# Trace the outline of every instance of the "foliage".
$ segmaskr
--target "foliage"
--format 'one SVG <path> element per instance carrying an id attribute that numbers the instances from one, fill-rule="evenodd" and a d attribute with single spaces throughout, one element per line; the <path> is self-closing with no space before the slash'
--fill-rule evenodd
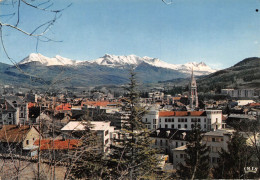
<path id="1" fill-rule="evenodd" d="M 185 159 L 185 164 L 179 164 L 177 171 L 177 175 L 182 179 L 203 179 L 208 178 L 209 174 L 209 149 L 206 145 L 201 143 L 202 137 L 202 133 L 199 126 L 196 124 L 193 128 L 191 134 L 186 138 L 188 142 L 187 147 L 185 151 L 186 154 Z"/>
<path id="2" fill-rule="evenodd" d="M 67 169 L 66 176 L 67 176 L 73 179 L 101 179 L 104 174 L 105 174 L 106 170 L 107 169 L 103 167 L 103 158 L 104 154 L 103 153 L 101 139 L 96 132 L 91 131 L 91 129 L 92 125 L 90 124 L 89 120 L 85 120 L 84 122 L 85 128 L 84 132 L 82 132 L 80 140 L 81 140 L 81 144 L 80 145 L 76 151 L 68 152 L 68 154 L 64 156 L 69 158 L 70 164 L 69 168 Z"/>
<path id="3" fill-rule="evenodd" d="M 145 129 L 144 125 L 141 120 L 145 112 L 143 108 L 138 105 L 139 96 L 136 90 L 137 84 L 135 77 L 135 74 L 132 69 L 130 72 L 130 82 L 127 87 L 128 95 L 125 102 L 124 109 L 129 112 L 129 119 L 123 124 L 123 128 L 111 147 L 111 153 L 107 160 L 107 167 L 109 167 L 110 173 L 109 178 L 116 179 L 149 179 L 150 174 L 156 174 L 156 170 L 158 170 L 158 159 L 156 155 L 157 150 L 150 147 L 151 141 L 149 137 L 149 130 Z"/>
<path id="4" fill-rule="evenodd" d="M 228 151 L 225 151 L 223 148 L 219 154 L 220 158 L 220 161 L 218 162 L 218 166 L 214 168 L 213 172 L 214 178 L 229 179 L 234 179 L 241 178 L 244 173 L 244 167 L 245 167 L 249 166 L 251 162 L 250 159 L 252 155 L 251 150 L 251 148 L 247 146 L 246 141 L 246 139 L 236 131 L 228 144 Z"/>

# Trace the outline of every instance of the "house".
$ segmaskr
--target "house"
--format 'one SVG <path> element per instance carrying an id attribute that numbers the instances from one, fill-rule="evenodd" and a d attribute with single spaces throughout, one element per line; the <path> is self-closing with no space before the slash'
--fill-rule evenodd
<path id="1" fill-rule="evenodd" d="M 212 166 L 217 165 L 217 163 L 219 160 L 219 152 L 223 149 L 227 151 L 228 150 L 228 146 L 227 142 L 229 142 L 234 132 L 234 130 L 231 130 L 223 129 L 221 130 L 211 131 L 204 134 L 202 141 L 202 143 L 207 145 L 209 147 L 210 151 L 209 155 L 210 159 L 210 163 Z"/>
<path id="2" fill-rule="evenodd" d="M 111 122 L 103 121 L 90 121 L 91 127 L 92 125 L 91 130 L 97 132 L 97 134 L 101 139 L 102 144 L 102 148 L 103 152 L 109 152 L 109 148 L 111 143 L 112 135 L 112 134 L 114 131 L 115 127 L 111 126 L 110 123 Z M 70 134 L 74 132 L 82 132 L 85 130 L 86 126 L 86 122 L 80 121 L 71 121 L 61 129 L 64 138 L 68 138 L 69 137 L 71 138 Z"/>
<path id="3" fill-rule="evenodd" d="M 187 146 L 185 145 L 178 147 L 174 149 L 173 150 L 173 155 L 174 153 L 173 160 L 173 167 L 177 167 L 180 163 L 184 164 L 185 163 L 185 159 L 186 155 L 185 151 L 187 148 Z"/>
<path id="4" fill-rule="evenodd" d="M 185 137 L 189 135 L 191 131 L 190 130 L 180 129 L 174 129 L 158 128 L 157 130 L 152 132 L 150 136 L 154 141 L 153 147 L 154 147 L 163 151 L 162 152 L 168 155 L 171 162 L 173 157 L 173 153 L 172 149 L 174 149 L 184 145 L 186 145 L 187 141 L 186 141 Z"/>
<path id="5" fill-rule="evenodd" d="M 6 97 L 0 99 L 0 125 L 15 124 L 13 125 L 23 124 L 27 124 L 29 119 L 28 117 L 29 115 L 28 104 L 22 101 L 20 98 L 16 97 Z"/>
<path id="6" fill-rule="evenodd" d="M 10 153 L 10 151 L 15 154 L 19 154 L 22 152 L 23 156 L 29 154 L 31 150 L 35 148 L 34 143 L 39 137 L 40 136 L 38 131 L 34 126 L 22 125 L 3 125 L 2 129 L 0 131 L 0 144 L 1 148 L 0 149 L 1 153 Z"/>

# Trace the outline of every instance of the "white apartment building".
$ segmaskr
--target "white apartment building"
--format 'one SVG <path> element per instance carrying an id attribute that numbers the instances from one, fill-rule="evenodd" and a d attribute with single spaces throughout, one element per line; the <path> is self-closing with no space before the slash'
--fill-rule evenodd
<path id="1" fill-rule="evenodd" d="M 225 94 L 230 96 L 233 97 L 253 97 L 254 95 L 254 90 L 252 89 L 221 89 L 221 94 Z"/>
<path id="2" fill-rule="evenodd" d="M 193 125 L 196 123 L 200 125 L 201 129 L 204 131 L 208 131 L 220 129 L 222 128 L 222 112 L 221 110 L 217 110 L 195 111 L 163 111 L 151 110 L 144 116 L 142 120 L 146 125 L 147 128 L 150 129 L 164 128 L 179 129 L 191 130 Z"/>
<path id="3" fill-rule="evenodd" d="M 93 127 L 90 129 L 96 132 L 101 138 L 101 139 L 103 146 L 103 150 L 104 152 L 108 152 L 110 151 L 109 148 L 111 143 L 112 137 L 115 127 L 111 126 L 110 127 L 110 122 L 104 121 L 92 121 L 90 122 Z M 69 134 L 69 132 L 76 131 L 84 131 L 85 129 L 85 122 L 79 121 L 71 121 L 61 129 L 64 135 Z"/>

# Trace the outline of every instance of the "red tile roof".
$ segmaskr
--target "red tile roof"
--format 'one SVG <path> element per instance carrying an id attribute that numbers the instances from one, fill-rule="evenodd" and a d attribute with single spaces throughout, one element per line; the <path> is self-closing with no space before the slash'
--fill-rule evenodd
<path id="1" fill-rule="evenodd" d="M 82 102 L 81 106 L 85 105 L 96 106 L 100 106 L 105 107 L 109 105 L 115 105 L 122 104 L 120 102 L 116 102 L 102 101 L 85 101 L 87 102 Z"/>
<path id="2" fill-rule="evenodd" d="M 69 110 L 67 111 L 71 110 L 71 104 L 67 103 L 66 104 L 62 104 L 56 107 L 55 110 L 61 111 L 62 110 Z"/>
<path id="3" fill-rule="evenodd" d="M 160 117 L 164 117 L 177 116 L 202 116 L 206 115 L 205 112 L 206 111 L 160 111 L 159 114 Z"/>
<path id="4" fill-rule="evenodd" d="M 181 100 L 181 97 L 173 97 L 173 100 Z"/>
<path id="5" fill-rule="evenodd" d="M 173 111 L 160 111 L 159 114 L 160 117 L 165 117 L 174 116 L 175 114 L 175 112 Z"/>
<path id="6" fill-rule="evenodd" d="M 260 103 L 250 103 L 246 106 L 251 106 L 252 107 L 256 106 L 260 106 Z"/>
<path id="7" fill-rule="evenodd" d="M 54 143 L 53 140 L 49 139 L 44 139 L 42 140 L 41 141 L 41 148 L 39 149 L 44 150 L 51 150 L 53 149 L 58 150 L 62 150 L 75 149 L 79 146 L 81 141 L 77 139 L 60 140 L 54 140 Z M 34 145 L 39 146 L 39 140 L 38 140 L 36 141 L 35 141 Z"/>
<path id="8" fill-rule="evenodd" d="M 30 103 L 32 102 L 28 103 L 28 108 L 31 108 L 35 106 L 35 103 Z"/>
<path id="9" fill-rule="evenodd" d="M 0 141 L 3 142 L 19 142 L 19 143 L 24 140 L 27 134 L 31 128 L 30 126 L 24 125 L 20 126 L 14 125 L 3 125 L 2 129 L 0 131 Z"/>

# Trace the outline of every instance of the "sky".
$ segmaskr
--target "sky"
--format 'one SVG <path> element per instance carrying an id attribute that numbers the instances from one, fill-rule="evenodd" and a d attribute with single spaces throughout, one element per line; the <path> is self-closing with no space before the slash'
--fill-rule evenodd
<path id="1" fill-rule="evenodd" d="M 104 56 L 104 54 L 123 55 L 129 55 L 134 54 L 141 57 L 146 56 L 160 59 L 163 61 L 174 64 L 183 64 L 189 62 L 204 62 L 208 65 L 214 68 L 219 69 L 227 68 L 248 57 L 260 57 L 260 12 L 255 11 L 260 8 L 260 0 L 173 0 L 171 5 L 167 5 L 160 0 L 65 0 L 55 0 L 53 5 L 48 9 L 60 9 L 65 7 L 72 3 L 72 5 L 64 10 L 51 29 L 44 35 L 58 42 L 37 42 L 36 37 L 29 37 L 18 31 L 7 27 L 2 28 L 4 46 L 9 55 L 14 61 L 18 62 L 27 56 L 31 53 L 40 53 L 48 57 L 53 57 L 57 55 L 68 58 L 78 60 L 92 60 Z M 37 27 L 53 18 L 54 13 L 38 10 L 21 4 L 19 13 L 20 17 L 18 27 L 27 32 L 31 32 Z M 16 24 L 17 20 L 17 3 L 12 5 L 10 0 L 0 2 L 0 21 L 3 23 Z M 11 64 L 1 46 L 0 49 L 0 62 Z M 16 12 L 16 16 L 9 16 L 12 12 Z M 38 1 L 29 1 L 35 3 Z"/>

